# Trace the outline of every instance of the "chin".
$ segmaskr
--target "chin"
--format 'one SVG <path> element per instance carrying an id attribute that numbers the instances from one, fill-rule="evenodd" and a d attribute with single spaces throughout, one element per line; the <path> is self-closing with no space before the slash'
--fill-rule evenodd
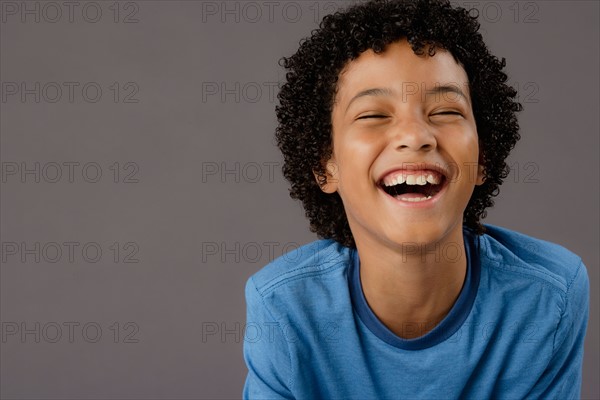
<path id="1" fill-rule="evenodd" d="M 411 226 L 407 226 L 401 229 L 394 229 L 395 232 L 392 232 L 388 235 L 389 241 L 399 246 L 409 244 L 416 244 L 420 246 L 429 245 L 434 245 L 444 239 L 447 230 L 440 226 L 435 226 L 420 224 L 408 224 Z"/>

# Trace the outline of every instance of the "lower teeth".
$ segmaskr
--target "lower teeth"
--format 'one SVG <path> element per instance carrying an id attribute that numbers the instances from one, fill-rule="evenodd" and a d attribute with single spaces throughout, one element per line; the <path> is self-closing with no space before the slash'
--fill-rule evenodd
<path id="1" fill-rule="evenodd" d="M 403 201 L 414 202 L 419 202 L 427 200 L 432 198 L 432 196 L 426 196 L 428 197 L 416 198 L 405 198 L 399 197 L 399 199 Z"/>

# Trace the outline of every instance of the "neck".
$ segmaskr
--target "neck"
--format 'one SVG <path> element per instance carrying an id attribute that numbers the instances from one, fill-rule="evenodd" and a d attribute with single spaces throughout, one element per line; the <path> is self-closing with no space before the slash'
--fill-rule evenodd
<path id="1" fill-rule="evenodd" d="M 422 336 L 437 326 L 449 312 L 459 295 L 466 277 L 467 264 L 462 232 L 462 228 L 439 242 L 424 244 L 413 243 L 396 248 L 392 248 L 363 241 L 363 246 L 356 246 L 360 257 L 360 278 L 365 297 L 370 307 L 375 314 L 389 329 L 402 338 L 408 339 Z"/>

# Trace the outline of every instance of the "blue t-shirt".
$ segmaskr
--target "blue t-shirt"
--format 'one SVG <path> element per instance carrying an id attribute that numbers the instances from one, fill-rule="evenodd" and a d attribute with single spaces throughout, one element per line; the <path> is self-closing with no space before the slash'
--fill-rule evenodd
<path id="1" fill-rule="evenodd" d="M 392 332 L 377 318 L 366 302 L 360 283 L 360 261 L 356 250 L 345 247 L 332 240 L 319 240 L 299 248 L 278 258 L 251 277 L 246 284 L 247 318 L 244 337 L 244 357 L 249 371 L 242 394 L 245 399 L 500 399 L 575 399 L 580 397 L 584 340 L 589 312 L 589 277 L 581 258 L 561 246 L 492 225 L 486 225 L 487 233 L 478 237 L 470 228 L 464 228 L 464 243 L 467 256 L 467 274 L 459 296 L 448 314 L 435 328 L 415 339 L 403 339 Z"/>

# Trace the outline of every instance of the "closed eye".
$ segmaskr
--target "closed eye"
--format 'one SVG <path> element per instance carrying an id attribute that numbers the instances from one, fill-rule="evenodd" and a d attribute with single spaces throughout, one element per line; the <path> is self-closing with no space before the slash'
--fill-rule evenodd
<path id="1" fill-rule="evenodd" d="M 432 115 L 457 115 L 462 116 L 462 114 L 458 112 L 454 111 L 443 111 L 445 112 L 440 112 Z"/>
<path id="2" fill-rule="evenodd" d="M 384 115 L 368 115 L 357 118 L 358 119 L 377 119 L 386 118 L 386 116 Z"/>

